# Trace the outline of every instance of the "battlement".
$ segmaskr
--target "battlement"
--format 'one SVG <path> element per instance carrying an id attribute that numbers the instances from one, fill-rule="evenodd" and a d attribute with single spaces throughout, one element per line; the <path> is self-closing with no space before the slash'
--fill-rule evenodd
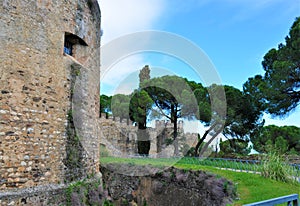
<path id="1" fill-rule="evenodd" d="M 169 120 L 156 120 L 155 123 L 155 128 L 172 128 L 174 127 L 174 123 L 170 123 L 172 122 Z M 182 129 L 183 127 L 183 120 L 179 120 L 177 124 L 178 129 Z"/>
<path id="2" fill-rule="evenodd" d="M 128 126 L 134 126 L 132 121 L 128 119 L 123 119 L 119 117 L 111 116 L 112 115 L 107 116 L 106 113 L 101 113 L 101 117 L 100 119 L 101 121 L 108 120 L 114 121 L 117 125 L 118 124 L 123 127 Z M 158 129 L 165 128 L 173 128 L 174 126 L 174 124 L 169 120 L 155 120 L 155 124 L 154 128 Z M 177 126 L 179 130 L 183 129 L 183 120 L 179 120 Z M 148 128 L 151 129 L 152 127 Z"/>
<path id="3" fill-rule="evenodd" d="M 123 128 L 127 127 L 130 128 L 134 128 L 135 126 L 131 120 L 129 119 L 121 119 L 120 117 L 108 116 L 104 113 L 101 113 L 100 122 L 101 123 L 107 122 L 107 123 L 111 122 L 115 122 L 113 123 L 119 126 L 117 127 L 121 127 Z"/>
<path id="4" fill-rule="evenodd" d="M 108 116 L 108 118 L 106 114 L 101 114 L 99 129 L 101 132 L 100 144 L 101 143 L 106 146 L 108 150 L 113 154 L 110 155 L 126 157 L 137 154 L 137 145 L 139 129 L 133 122 L 127 119 L 122 119 L 119 117 Z M 166 142 L 173 138 L 173 130 L 174 124 L 169 121 L 161 120 L 156 120 L 154 126 L 155 127 L 148 127 L 145 132 L 147 132 L 149 136 L 150 144 L 150 155 L 155 158 L 166 146 Z M 197 141 L 198 137 L 196 133 L 185 133 L 183 126 L 184 123 L 181 119 L 178 123 L 178 139 L 180 140 L 181 148 L 186 144 L 193 146 L 195 141 Z M 174 151 L 171 149 L 169 149 L 167 156 Z"/>

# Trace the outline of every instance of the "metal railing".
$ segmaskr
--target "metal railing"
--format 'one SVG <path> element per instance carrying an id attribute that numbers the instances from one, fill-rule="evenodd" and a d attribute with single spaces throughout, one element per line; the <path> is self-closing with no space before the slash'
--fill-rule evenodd
<path id="1" fill-rule="evenodd" d="M 299 201 L 299 195 L 297 194 L 291 194 L 293 195 L 284 196 L 267 200 L 253 203 L 244 205 L 245 206 L 270 206 L 278 204 L 287 203 L 287 206 L 300 206 Z"/>
<path id="2" fill-rule="evenodd" d="M 261 161 L 257 160 L 246 160 L 242 159 L 222 158 L 206 158 L 202 159 L 200 158 L 186 157 L 179 160 L 183 163 L 189 164 L 193 164 L 207 166 L 212 166 L 220 168 L 225 169 L 250 173 L 260 173 L 261 171 L 262 166 L 261 165 Z M 296 175 L 296 179 L 297 177 L 300 183 L 300 165 L 298 164 L 288 164 L 291 166 L 295 169 Z"/>
<path id="3" fill-rule="evenodd" d="M 234 171 L 239 172 L 244 172 L 249 173 L 260 174 L 262 171 L 262 165 L 260 160 L 247 160 L 243 159 L 223 158 L 207 158 L 189 157 L 185 157 L 181 158 L 177 157 L 173 157 L 171 158 L 167 158 L 169 159 L 179 163 L 188 164 L 217 167 L 221 169 Z M 290 166 L 294 168 L 295 175 L 294 178 L 300 182 L 300 164 L 289 164 Z M 129 157 L 133 158 L 137 158 L 140 159 L 144 158 L 148 159 L 149 157 L 150 159 L 153 157 L 149 156 L 132 155 Z"/>
<path id="4" fill-rule="evenodd" d="M 183 162 L 190 164 L 196 164 L 206 166 L 212 166 L 220 168 L 228 169 L 236 171 L 253 172 L 260 172 L 260 161 L 256 160 L 245 160 L 241 159 L 221 158 L 203 158 L 205 159 L 197 158 L 184 158 Z"/>

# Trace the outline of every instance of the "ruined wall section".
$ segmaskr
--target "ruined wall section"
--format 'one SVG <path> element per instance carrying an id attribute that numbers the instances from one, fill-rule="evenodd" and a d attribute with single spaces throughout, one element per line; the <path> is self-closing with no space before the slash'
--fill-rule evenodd
<path id="1" fill-rule="evenodd" d="M 22 188 L 51 183 L 60 183 L 65 181 L 67 175 L 70 171 L 66 164 L 67 154 L 68 134 L 67 130 L 73 105 L 83 106 L 80 113 L 72 113 L 76 116 L 83 115 L 82 121 L 76 120 L 74 126 L 78 126 L 81 145 L 83 150 L 81 158 L 85 165 L 81 168 L 85 174 L 99 172 L 99 157 L 97 128 L 92 124 L 98 117 L 99 109 L 100 25 L 100 11 L 96 0 L 61 1 L 45 0 L 2 0 L 0 6 L 0 22 L 1 32 L 0 57 L 1 61 L 0 82 L 0 190 L 6 190 L 12 188 Z M 77 45 L 73 56 L 64 54 L 64 42 L 66 32 L 76 35 L 86 43 L 86 45 Z M 74 68 L 78 68 L 75 81 L 71 80 L 74 76 Z"/>
<path id="2" fill-rule="evenodd" d="M 100 119 L 99 130 L 101 133 L 100 143 L 104 145 L 110 154 L 110 155 L 122 157 L 126 157 L 138 154 L 137 143 L 138 127 L 133 124 L 133 122 L 126 119 L 120 119 L 119 117 L 115 117 L 109 116 L 107 119 L 105 114 L 102 114 Z M 149 155 L 152 157 L 168 157 L 173 156 L 174 148 L 172 144 L 168 144 L 173 138 L 173 124 L 169 121 L 160 120 L 156 120 L 154 127 L 147 128 L 147 132 L 149 133 L 150 141 L 151 146 L 150 147 Z M 195 146 L 198 137 L 196 133 L 190 133 L 184 132 L 184 121 L 178 121 L 178 135 L 180 154 L 183 156 L 186 151 L 189 147 Z"/>
<path id="3" fill-rule="evenodd" d="M 134 126 L 132 122 L 125 119 L 122 120 L 118 117 L 115 118 L 111 116 L 107 119 L 105 114 L 102 114 L 99 123 L 99 131 L 101 131 L 100 143 L 103 144 L 110 153 L 111 154 L 115 156 L 122 156 L 133 155 L 137 154 L 137 135 L 138 127 Z"/>

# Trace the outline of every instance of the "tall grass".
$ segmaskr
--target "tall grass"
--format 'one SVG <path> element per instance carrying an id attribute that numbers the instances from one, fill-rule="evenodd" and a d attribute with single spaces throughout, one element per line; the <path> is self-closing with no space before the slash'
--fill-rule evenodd
<path id="1" fill-rule="evenodd" d="M 220 158 L 209 158 L 205 159 L 193 158 L 183 158 L 179 160 L 179 163 L 188 164 L 201 165 L 205 166 L 209 166 L 221 168 L 230 169 L 237 171 L 252 172 L 256 173 L 261 171 L 261 165 L 256 162 L 252 161 L 241 161 L 233 159 L 229 160 L 224 159 Z"/>
<path id="2" fill-rule="evenodd" d="M 297 175 L 296 169 L 292 167 L 289 163 L 285 161 L 282 155 L 280 155 L 276 152 L 270 152 L 263 158 L 262 162 L 261 173 L 263 177 L 265 177 L 273 179 L 279 181 L 290 183 L 297 183 L 296 179 Z"/>

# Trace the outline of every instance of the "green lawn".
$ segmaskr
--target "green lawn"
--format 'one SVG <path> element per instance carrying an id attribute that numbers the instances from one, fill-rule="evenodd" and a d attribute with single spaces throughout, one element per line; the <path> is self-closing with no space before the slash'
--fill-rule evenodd
<path id="1" fill-rule="evenodd" d="M 237 189 L 239 196 L 239 200 L 235 201 L 234 205 L 241 205 L 254 202 L 265 200 L 273 198 L 292 194 L 296 193 L 300 195 L 300 184 L 297 185 L 280 182 L 269 179 L 264 178 L 257 174 L 253 174 L 240 172 L 236 172 L 227 170 L 221 170 L 211 166 L 195 165 L 188 163 L 188 164 L 184 161 L 178 161 L 178 159 L 167 159 L 159 158 L 161 159 L 139 158 L 122 158 L 106 157 L 102 157 L 100 160 L 101 164 L 114 163 L 128 163 L 132 164 L 145 165 L 150 164 L 157 167 L 172 166 L 179 168 L 185 169 L 196 170 L 203 170 L 223 177 L 237 184 Z"/>
<path id="2" fill-rule="evenodd" d="M 253 164 L 244 162 L 234 161 L 225 161 L 222 159 L 211 159 L 207 158 L 203 159 L 195 158 L 187 157 L 189 158 L 184 157 L 179 160 L 178 163 L 189 164 L 207 166 L 217 167 L 220 168 L 229 168 L 237 170 L 249 171 L 256 172 L 260 172 L 262 168 L 263 167 L 259 164 Z"/>
<path id="3" fill-rule="evenodd" d="M 176 164 L 175 166 L 179 168 L 198 170 L 202 170 L 210 172 L 221 176 L 237 184 L 237 187 L 240 200 L 236 201 L 234 205 L 240 205 L 269 199 L 282 196 L 298 193 L 300 196 L 300 185 L 294 185 L 276 181 L 269 179 L 264 178 L 258 174 L 254 174 L 224 170 L 221 170 L 213 167 L 197 165 L 183 164 Z"/>

